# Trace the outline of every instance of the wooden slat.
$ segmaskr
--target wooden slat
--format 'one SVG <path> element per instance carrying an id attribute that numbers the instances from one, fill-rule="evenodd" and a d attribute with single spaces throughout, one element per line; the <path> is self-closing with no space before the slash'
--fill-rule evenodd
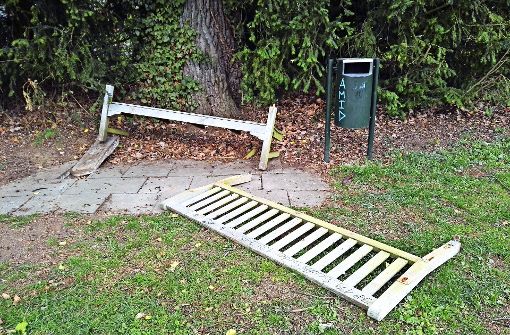
<path id="1" fill-rule="evenodd" d="M 259 214 L 263 212 L 268 209 L 268 205 L 261 205 L 256 207 L 252 210 L 248 212 L 226 224 L 227 227 L 231 227 L 233 228 L 239 225 L 243 224 L 247 221 L 255 217 Z"/>
<path id="2" fill-rule="evenodd" d="M 304 263 L 308 262 L 315 257 L 339 240 L 343 237 L 339 234 L 332 234 L 318 244 L 316 245 L 298 258 L 298 260 Z"/>
<path id="3" fill-rule="evenodd" d="M 106 160 L 119 144 L 119 136 L 112 136 L 107 138 L 104 142 L 97 140 L 88 150 L 84 155 L 71 170 L 71 174 L 76 177 L 88 175 L 95 171 Z"/>
<path id="4" fill-rule="evenodd" d="M 347 238 L 352 238 L 363 244 L 367 244 L 373 246 L 377 251 L 380 250 L 386 251 L 395 256 L 406 259 L 412 262 L 416 262 L 421 261 L 421 258 L 412 254 L 380 242 L 369 238 L 346 229 L 297 211 L 286 207 L 275 202 L 262 198 L 254 196 L 242 190 L 226 185 L 223 186 L 216 183 L 213 185 L 222 187 L 230 191 L 257 201 L 260 203 L 265 204 L 271 207 L 290 214 L 294 217 L 298 217 L 302 219 L 306 222 L 310 222 L 328 229 L 328 230 L 336 232 Z"/>
<path id="5" fill-rule="evenodd" d="M 247 236 L 252 238 L 256 238 L 261 235 L 270 230 L 282 222 L 286 220 L 290 217 L 290 215 L 286 213 L 284 213 L 279 215 L 275 218 L 271 220 L 254 230 L 248 234 L 247 235 Z"/>
<path id="6" fill-rule="evenodd" d="M 456 255 L 460 250 L 460 241 L 452 240 L 423 257 L 422 261 L 415 263 L 408 269 L 386 290 L 382 293 L 373 305 L 368 308 L 367 315 L 379 321 L 383 319 L 406 295 L 410 293 L 413 288 L 430 273 Z"/>
<path id="7" fill-rule="evenodd" d="M 280 250 L 301 236 L 310 230 L 315 227 L 315 225 L 311 223 L 307 222 L 292 232 L 276 242 L 270 247 L 274 249 L 275 250 Z"/>
<path id="8" fill-rule="evenodd" d="M 259 238 L 259 242 L 265 244 L 269 243 L 291 229 L 297 225 L 302 222 L 302 220 L 298 218 L 293 218 L 295 219 L 290 220 L 280 227 L 279 227 L 270 233 L 260 239 Z"/>
<path id="9" fill-rule="evenodd" d="M 184 206 L 188 206 L 200 201 L 217 193 L 221 191 L 222 189 L 218 187 L 213 187 L 213 188 L 195 196 L 187 200 L 182 202 L 183 207 Z"/>
<path id="10" fill-rule="evenodd" d="M 342 282 L 349 286 L 354 286 L 356 285 L 373 271 L 379 266 L 387 259 L 389 258 L 390 254 L 381 250 L 380 252 L 373 257 L 367 262 L 364 264 L 352 274 Z"/>
<path id="11" fill-rule="evenodd" d="M 344 260 L 328 272 L 328 275 L 333 276 L 331 277 L 337 278 L 341 276 L 364 257 L 370 253 L 373 249 L 373 246 L 367 245 L 362 245 L 360 248 L 350 255 Z"/>
<path id="12" fill-rule="evenodd" d="M 215 221 L 220 224 L 222 224 L 248 211 L 254 207 L 258 204 L 256 201 L 250 201 L 244 205 L 224 215 L 219 218 L 216 218 Z M 245 198 L 243 197 L 243 199 L 247 199 Z"/>
<path id="13" fill-rule="evenodd" d="M 292 256 L 294 255 L 314 242 L 320 238 L 327 233 L 328 233 L 328 230 L 322 227 L 321 227 L 316 230 L 286 250 L 285 249 L 284 254 L 288 256 Z"/>
<path id="14" fill-rule="evenodd" d="M 222 207 L 206 215 L 206 217 L 211 218 L 217 218 L 226 213 L 240 206 L 250 200 L 244 197 L 241 197 L 241 198 L 234 201 L 225 206 Z"/>
<path id="15" fill-rule="evenodd" d="M 295 259 L 275 250 L 269 245 L 260 243 L 256 240 L 248 237 L 238 231 L 223 225 L 219 225 L 192 211 L 173 203 L 168 205 L 176 212 L 190 219 L 195 220 L 204 226 L 221 235 L 231 239 L 255 252 L 295 271 L 312 281 L 341 296 L 347 300 L 357 305 L 366 309 L 377 300 L 375 298 L 364 294 L 359 290 L 355 288 L 345 286 L 342 282 L 328 276 L 324 273 L 313 269 L 309 266 Z M 313 225 L 308 222 L 304 224 L 310 224 L 313 228 Z"/>
<path id="16" fill-rule="evenodd" d="M 279 211 L 275 209 L 270 209 L 270 210 L 266 212 L 252 220 L 245 224 L 235 229 L 241 233 L 244 233 L 249 230 L 255 227 L 279 213 Z"/>
<path id="17" fill-rule="evenodd" d="M 239 194 L 231 194 L 226 197 L 214 202 L 207 206 L 197 211 L 198 214 L 200 214 L 204 215 L 212 211 L 229 203 L 233 201 L 238 198 L 239 198 Z"/>
<path id="18" fill-rule="evenodd" d="M 222 198 L 230 194 L 230 192 L 224 190 L 218 193 L 217 193 L 210 197 L 204 199 L 190 206 L 189 207 L 190 210 L 198 210 L 198 209 L 206 206 L 217 201 Z"/>
<path id="19" fill-rule="evenodd" d="M 369 283 L 364 287 L 361 291 L 368 295 L 373 295 L 404 267 L 408 264 L 408 261 L 402 258 L 398 258 L 391 263 L 388 267 L 380 273 Z"/>
<path id="20" fill-rule="evenodd" d="M 320 271 L 326 267 L 333 262 L 350 249 L 357 244 L 357 241 L 353 239 L 348 239 L 325 255 L 312 265 L 312 269 L 313 268 Z"/>

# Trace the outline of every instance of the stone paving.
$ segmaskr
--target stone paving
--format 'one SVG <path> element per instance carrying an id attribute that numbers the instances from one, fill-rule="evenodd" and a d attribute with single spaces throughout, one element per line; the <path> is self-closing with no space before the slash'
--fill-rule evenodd
<path id="1" fill-rule="evenodd" d="M 316 175 L 297 169 L 285 168 L 277 161 L 271 163 L 268 171 L 259 171 L 253 162 L 246 161 L 231 163 L 224 163 L 180 160 L 137 164 L 130 166 L 112 166 L 102 167 L 93 174 L 85 178 L 74 178 L 69 175 L 69 170 L 76 162 L 71 162 L 49 169 L 41 171 L 34 175 L 0 186 L 0 214 L 26 215 L 59 211 L 67 211 L 90 214 L 98 212 L 140 214 L 160 213 L 159 203 L 164 200 L 187 189 L 204 185 L 232 175 L 250 173 L 254 176 L 251 182 L 236 186 L 251 193 L 280 203 L 287 206 L 304 207 L 320 206 L 329 195 L 329 186 Z"/>

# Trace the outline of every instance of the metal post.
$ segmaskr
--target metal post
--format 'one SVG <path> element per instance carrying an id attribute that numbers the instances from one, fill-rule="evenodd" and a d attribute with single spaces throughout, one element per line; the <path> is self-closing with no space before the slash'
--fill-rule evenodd
<path id="1" fill-rule="evenodd" d="M 373 77 L 372 96 L 370 116 L 369 129 L 368 147 L 367 152 L 367 159 L 372 160 L 373 145 L 375 134 L 375 124 L 377 101 L 377 89 L 378 85 L 379 65 L 379 58 L 375 58 L 373 64 L 374 68 L 373 69 Z"/>
<path id="2" fill-rule="evenodd" d="M 332 83 L 333 65 L 334 59 L 328 59 L 327 72 L 327 86 L 326 91 L 327 91 L 325 115 L 325 141 L 324 158 L 324 162 L 329 163 L 330 159 L 331 135 L 330 136 L 331 118 L 332 94 Z"/>

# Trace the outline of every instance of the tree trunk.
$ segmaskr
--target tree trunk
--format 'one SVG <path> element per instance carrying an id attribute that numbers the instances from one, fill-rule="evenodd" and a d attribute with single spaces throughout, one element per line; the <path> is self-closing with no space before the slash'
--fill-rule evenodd
<path id="1" fill-rule="evenodd" d="M 181 24 L 188 24 L 198 33 L 197 40 L 197 46 L 205 55 L 206 59 L 200 62 L 191 61 L 185 66 L 184 74 L 199 82 L 203 89 L 193 95 L 194 101 L 198 103 L 196 113 L 228 117 L 234 117 L 239 113 L 240 91 L 240 68 L 232 60 L 235 49 L 235 43 L 232 28 L 225 15 L 222 0 L 187 0 L 181 20 Z"/>

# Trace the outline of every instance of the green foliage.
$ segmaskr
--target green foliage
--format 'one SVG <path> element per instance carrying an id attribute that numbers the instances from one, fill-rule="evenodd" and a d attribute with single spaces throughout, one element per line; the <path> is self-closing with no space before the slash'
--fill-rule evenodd
<path id="1" fill-rule="evenodd" d="M 324 91 L 321 81 L 324 75 L 324 67 L 322 63 L 326 55 L 326 51 L 339 48 L 340 33 L 348 34 L 352 32 L 347 23 L 342 21 L 340 16 L 332 21 L 328 10 L 329 1 L 324 0 L 311 2 L 304 0 L 293 1 L 285 0 L 268 0 L 248 4 L 255 8 L 254 18 L 244 24 L 248 37 L 238 55 L 243 65 L 243 75 L 242 87 L 245 101 L 253 101 L 256 97 L 259 101 L 268 102 L 273 101 L 278 89 L 309 92 L 313 87 L 318 95 Z M 349 1 L 341 1 L 340 6 L 350 5 Z M 350 11 L 345 11 L 344 15 L 348 15 Z"/>
<path id="2" fill-rule="evenodd" d="M 133 96 L 143 103 L 178 109 L 190 108 L 194 106 L 190 93 L 199 89 L 199 83 L 183 76 L 184 65 L 189 61 L 200 61 L 201 57 L 195 45 L 196 33 L 188 26 L 180 27 L 179 14 L 184 1 L 175 1 L 173 2 L 163 2 L 150 10 L 150 15 L 142 20 L 140 28 L 134 31 L 134 35 L 143 35 L 145 42 L 140 52 L 140 60 L 135 66 L 140 84 Z"/>
<path id="3" fill-rule="evenodd" d="M 282 93 L 290 91 L 314 92 L 319 95 L 324 93 L 324 65 L 328 57 L 381 57 L 381 82 L 380 97 L 390 115 L 403 116 L 410 110 L 445 105 L 468 108 L 479 102 L 483 105 L 510 106 L 510 5 L 508 1 L 435 0 L 431 1 L 392 0 L 374 1 L 245 0 L 241 1 L 225 0 L 228 16 L 236 28 L 237 58 L 241 63 L 243 77 L 241 86 L 244 101 L 272 102 Z M 123 87 L 119 91 L 147 104 L 173 108 L 189 108 L 193 106 L 190 93 L 200 90 L 199 84 L 182 74 L 186 62 L 205 60 L 195 46 L 196 32 L 179 22 L 185 1 L 139 0 L 115 1 L 39 0 L 25 1 L 11 0 L 0 6 L 0 24 L 4 33 L 0 38 L 0 97 L 25 98 L 23 87 L 27 87 L 30 101 L 37 104 L 31 84 L 36 82 L 47 97 L 49 92 L 65 93 L 77 88 L 83 91 L 101 90 L 106 82 Z"/>

